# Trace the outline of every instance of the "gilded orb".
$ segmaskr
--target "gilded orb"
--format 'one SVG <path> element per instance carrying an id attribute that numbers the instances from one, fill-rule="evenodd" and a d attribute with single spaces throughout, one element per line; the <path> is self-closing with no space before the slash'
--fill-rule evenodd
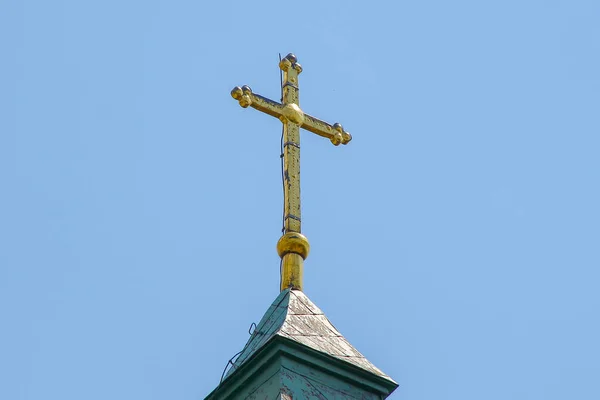
<path id="1" fill-rule="evenodd" d="M 286 254 L 291 253 L 299 254 L 304 260 L 308 256 L 310 249 L 310 245 L 307 238 L 300 233 L 294 232 L 288 232 L 282 236 L 279 240 L 277 244 L 277 250 L 280 257 L 282 257 Z"/>

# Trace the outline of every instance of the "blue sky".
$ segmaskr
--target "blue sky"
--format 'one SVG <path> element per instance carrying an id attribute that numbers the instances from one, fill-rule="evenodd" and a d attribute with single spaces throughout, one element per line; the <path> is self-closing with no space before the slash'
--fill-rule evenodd
<path id="1" fill-rule="evenodd" d="M 216 386 L 226 361 L 245 345 L 250 324 L 258 321 L 278 292 L 278 258 L 274 247 L 280 233 L 282 199 L 279 164 L 280 122 L 250 109 L 244 111 L 228 94 L 233 86 L 248 84 L 259 94 L 279 99 L 278 53 L 294 52 L 305 69 L 300 78 L 301 108 L 323 120 L 342 123 L 355 139 L 341 149 L 307 132 L 302 133 L 303 228 L 313 247 L 305 267 L 305 291 L 355 347 L 401 384 L 391 399 L 600 399 L 600 322 L 599 317 L 600 165 L 600 3 L 593 1 L 444 1 L 350 2 L 52 1 L 22 1 L 0 4 L 0 321 L 0 398 L 13 400 L 54 399 L 201 399 Z"/>

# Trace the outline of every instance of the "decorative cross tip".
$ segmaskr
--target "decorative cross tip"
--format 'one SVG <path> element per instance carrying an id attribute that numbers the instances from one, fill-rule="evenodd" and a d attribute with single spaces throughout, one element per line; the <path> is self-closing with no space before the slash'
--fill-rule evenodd
<path id="1" fill-rule="evenodd" d="M 241 107 L 246 108 L 252 104 L 252 91 L 250 87 L 246 85 L 241 87 L 237 86 L 232 89 L 231 95 L 234 99 L 238 100 Z"/>
<path id="2" fill-rule="evenodd" d="M 334 130 L 336 131 L 330 139 L 330 140 L 336 147 L 340 144 L 344 144 L 345 145 L 349 143 L 352 139 L 352 138 L 351 134 L 344 130 L 341 124 L 336 122 L 333 126 Z"/>
<path id="3" fill-rule="evenodd" d="M 284 71 L 288 71 L 290 68 L 294 70 L 299 74 L 302 72 L 302 68 L 300 64 L 298 63 L 297 62 L 297 58 L 294 54 L 290 53 L 280 61 L 279 65 L 280 69 Z"/>

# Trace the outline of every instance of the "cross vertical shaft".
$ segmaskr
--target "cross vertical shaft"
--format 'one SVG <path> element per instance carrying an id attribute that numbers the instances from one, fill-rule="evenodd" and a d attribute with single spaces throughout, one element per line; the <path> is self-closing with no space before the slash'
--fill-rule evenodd
<path id="1" fill-rule="evenodd" d="M 248 86 L 236 87 L 231 91 L 232 97 L 236 99 L 243 108 L 250 106 L 258 110 L 281 120 L 283 124 L 283 160 L 284 198 L 284 224 L 283 235 L 277 243 L 277 251 L 281 258 L 281 291 L 289 288 L 303 290 L 303 262 L 308 255 L 310 248 L 308 240 L 301 232 L 300 175 L 300 127 L 320 136 L 328 138 L 335 146 L 349 143 L 353 137 L 338 123 L 331 125 L 310 115 L 305 115 L 299 106 L 298 75 L 302 72 L 302 68 L 293 54 L 289 54 L 278 64 L 284 75 L 282 86 L 282 100 L 281 104 L 254 93 Z"/>
<path id="2" fill-rule="evenodd" d="M 282 118 L 283 125 L 283 146 L 284 168 L 283 174 L 284 180 L 284 233 L 292 232 L 301 233 L 301 211 L 300 188 L 300 128 L 298 124 L 293 122 L 287 118 Z M 299 99 L 298 76 L 301 70 L 298 63 L 291 64 L 288 59 L 281 60 L 280 67 L 284 73 L 282 85 L 282 98 L 285 109 L 293 110 L 299 111 Z M 298 116 L 302 115 L 297 113 Z"/>
<path id="3" fill-rule="evenodd" d="M 299 95 L 298 76 L 302 69 L 294 56 L 289 55 L 280 62 L 279 68 L 283 71 L 282 94 L 284 117 L 280 118 L 283 124 L 283 147 L 284 169 L 283 173 L 284 185 L 284 228 L 283 235 L 278 243 L 278 251 L 282 259 L 281 266 L 281 291 L 289 287 L 302 290 L 303 282 L 303 262 L 308 254 L 309 245 L 307 240 L 301 233 L 300 167 L 300 125 L 303 121 L 303 114 L 299 106 Z M 305 245 L 306 251 L 305 257 L 286 248 L 290 247 L 291 241 Z"/>

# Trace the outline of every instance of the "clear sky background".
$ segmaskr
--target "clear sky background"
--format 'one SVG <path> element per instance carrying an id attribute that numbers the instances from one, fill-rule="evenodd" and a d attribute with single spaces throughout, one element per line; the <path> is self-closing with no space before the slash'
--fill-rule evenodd
<path id="1" fill-rule="evenodd" d="M 251 322 L 258 322 L 278 292 L 279 274 L 275 244 L 280 234 L 282 198 L 279 157 L 280 122 L 252 109 L 242 109 L 228 94 L 235 85 L 249 84 L 257 93 L 279 100 L 278 53 L 295 52 L 304 68 L 300 81 L 302 109 L 322 119 L 341 123 L 355 138 L 349 146 L 337 147 L 307 132 L 302 133 L 302 185 L 304 231 L 313 246 L 305 268 L 305 291 L 358 350 L 401 384 L 391 399 L 600 399 L 600 337 L 600 2 L 594 0 L 321 2 L 179 1 L 2 1 L 0 4 L 0 400 L 201 399 L 217 385 L 226 361 L 244 346 Z"/>

